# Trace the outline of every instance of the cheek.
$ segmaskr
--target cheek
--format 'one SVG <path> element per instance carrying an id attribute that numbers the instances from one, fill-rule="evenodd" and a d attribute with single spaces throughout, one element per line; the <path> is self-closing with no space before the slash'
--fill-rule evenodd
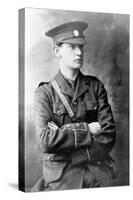
<path id="1" fill-rule="evenodd" d="M 67 63 L 73 60 L 73 54 L 67 51 L 68 52 L 64 52 L 62 56 L 63 60 Z"/>

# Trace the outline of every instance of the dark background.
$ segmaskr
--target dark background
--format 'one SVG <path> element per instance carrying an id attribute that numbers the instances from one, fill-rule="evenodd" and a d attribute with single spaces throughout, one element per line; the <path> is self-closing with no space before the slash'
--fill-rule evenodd
<path id="1" fill-rule="evenodd" d="M 48 81 L 55 75 L 58 70 L 58 62 L 54 56 L 52 42 L 50 39 L 45 36 L 45 31 L 59 24 L 76 20 L 82 20 L 88 23 L 88 28 L 85 32 L 85 35 L 88 42 L 85 48 L 85 53 L 84 64 L 82 68 L 83 73 L 97 76 L 104 84 L 108 92 L 109 101 L 112 107 L 117 128 L 116 144 L 111 154 L 115 159 L 117 167 L 119 171 L 118 178 L 115 185 L 127 185 L 129 182 L 129 15 L 85 12 L 69 11 L 58 10 L 38 9 L 33 9 L 27 8 L 25 11 L 25 85 L 25 182 L 27 192 L 31 188 L 42 175 L 42 154 L 37 143 L 34 122 L 34 111 L 33 107 L 34 103 L 34 91 L 40 81 Z M 21 112 L 21 101 L 20 103 L 20 114 Z M 21 113 L 20 115 L 20 124 L 21 122 Z M 20 138 L 20 145 L 21 143 L 21 136 Z"/>

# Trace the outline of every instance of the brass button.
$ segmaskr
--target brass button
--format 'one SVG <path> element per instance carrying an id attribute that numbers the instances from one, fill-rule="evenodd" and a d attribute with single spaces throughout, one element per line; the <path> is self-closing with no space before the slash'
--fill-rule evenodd
<path id="1" fill-rule="evenodd" d="M 74 101 L 73 104 L 75 107 L 77 105 L 77 101 Z"/>
<path id="2" fill-rule="evenodd" d="M 60 115 L 61 113 L 60 109 L 59 111 L 58 109 L 57 114 Z"/>
<path id="3" fill-rule="evenodd" d="M 70 125 L 68 124 L 65 126 L 68 128 L 70 128 Z"/>
<path id="4" fill-rule="evenodd" d="M 101 165 L 101 161 L 97 161 L 97 165 Z"/>
<path id="5" fill-rule="evenodd" d="M 96 106 L 95 105 L 94 110 L 96 110 Z"/>
<path id="6" fill-rule="evenodd" d="M 50 160 L 50 156 L 48 156 L 48 160 Z"/>

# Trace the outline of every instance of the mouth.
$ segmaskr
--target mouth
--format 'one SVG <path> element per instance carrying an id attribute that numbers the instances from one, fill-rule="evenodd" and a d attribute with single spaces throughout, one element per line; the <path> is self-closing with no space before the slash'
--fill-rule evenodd
<path id="1" fill-rule="evenodd" d="M 82 58 L 78 58 L 73 61 L 79 62 L 82 62 L 84 60 Z"/>

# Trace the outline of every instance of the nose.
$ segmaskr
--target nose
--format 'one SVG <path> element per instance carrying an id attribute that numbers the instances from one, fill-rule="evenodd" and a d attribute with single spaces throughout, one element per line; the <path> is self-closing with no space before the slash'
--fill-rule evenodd
<path id="1" fill-rule="evenodd" d="M 82 47 L 78 46 L 77 45 L 75 49 L 76 55 L 77 55 L 81 56 L 83 52 Z"/>

